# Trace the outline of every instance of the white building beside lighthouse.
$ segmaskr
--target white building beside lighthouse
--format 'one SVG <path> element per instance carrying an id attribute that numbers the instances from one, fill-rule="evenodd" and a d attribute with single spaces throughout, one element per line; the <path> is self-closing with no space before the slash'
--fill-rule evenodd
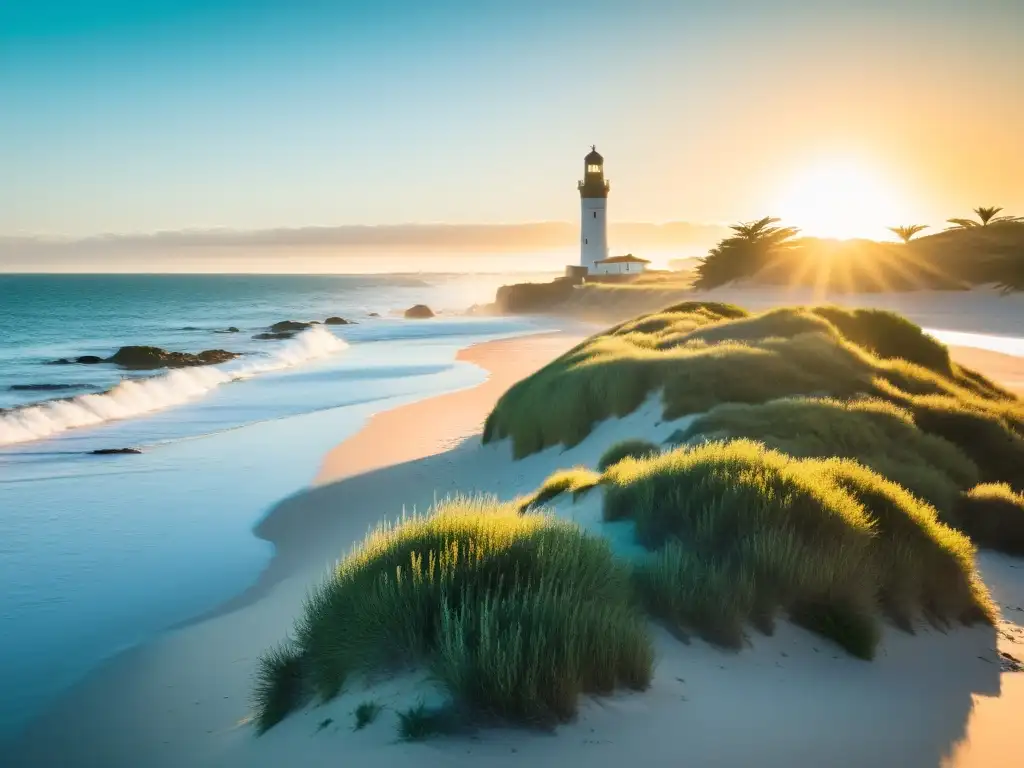
<path id="1" fill-rule="evenodd" d="M 581 198 L 581 226 L 580 243 L 581 251 L 580 266 L 592 274 L 597 273 L 597 264 L 608 257 L 607 232 L 607 199 L 610 186 L 604 177 L 603 158 L 596 150 L 596 146 L 592 146 L 592 151 L 584 157 L 585 171 L 583 180 L 577 182 Z"/>

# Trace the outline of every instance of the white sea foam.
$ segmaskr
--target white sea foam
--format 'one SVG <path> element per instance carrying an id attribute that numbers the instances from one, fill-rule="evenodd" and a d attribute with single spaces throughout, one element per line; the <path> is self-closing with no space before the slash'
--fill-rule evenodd
<path id="1" fill-rule="evenodd" d="M 255 362 L 231 363 L 226 365 L 177 369 L 145 379 L 125 380 L 105 393 L 83 395 L 70 399 L 49 401 L 37 405 L 15 409 L 0 415 L 0 445 L 19 443 L 48 437 L 70 429 L 96 425 L 110 421 L 135 417 L 193 400 L 223 384 L 264 373 L 291 367 L 335 353 L 347 347 L 346 343 L 322 327 L 313 327 L 280 344 L 268 357 Z"/>

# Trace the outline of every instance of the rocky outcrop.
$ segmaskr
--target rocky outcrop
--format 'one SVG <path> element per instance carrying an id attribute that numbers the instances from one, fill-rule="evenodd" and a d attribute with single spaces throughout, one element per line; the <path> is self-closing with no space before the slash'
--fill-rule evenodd
<path id="1" fill-rule="evenodd" d="M 380 317 L 379 313 L 374 312 L 370 312 L 367 317 L 371 317 L 376 318 Z"/>
<path id="2" fill-rule="evenodd" d="M 503 286 L 498 289 L 495 303 L 497 311 L 504 314 L 517 314 L 536 313 L 548 311 L 567 300 L 572 295 L 573 285 L 572 280 L 565 278 L 558 278 L 548 283 L 526 283 Z"/>
<path id="3" fill-rule="evenodd" d="M 221 349 L 206 350 L 197 354 L 168 351 L 158 347 L 146 346 L 126 346 L 121 348 L 111 357 L 103 358 L 93 355 L 81 356 L 73 359 L 63 358 L 52 361 L 48 364 L 65 365 L 75 364 L 90 365 L 105 363 L 114 364 L 124 368 L 136 370 L 148 370 L 164 368 L 176 368 L 212 365 L 229 361 L 238 357 L 240 353 L 231 352 Z"/>
<path id="4" fill-rule="evenodd" d="M 328 318 L 323 322 L 327 325 L 345 325 L 354 324 L 353 322 L 338 316 L 333 316 Z"/>
<path id="5" fill-rule="evenodd" d="M 255 335 L 251 337 L 256 340 L 285 340 L 293 338 L 297 332 L 293 331 L 289 332 L 264 332 Z"/>
<path id="6" fill-rule="evenodd" d="M 50 362 L 49 364 L 58 365 L 81 364 L 87 364 L 85 365 L 96 364 L 106 362 L 103 358 L 93 355 L 87 355 L 85 356 L 80 356 L 72 359 L 66 358 L 61 358 Z"/>
<path id="7" fill-rule="evenodd" d="M 269 327 L 269 331 L 273 333 L 292 332 L 296 332 L 310 328 L 313 324 L 306 322 L 288 320 L 278 322 Z"/>
<path id="8" fill-rule="evenodd" d="M 404 316 L 407 319 L 427 319 L 432 318 L 436 315 L 428 306 L 420 304 L 411 307 L 405 311 Z"/>
<path id="9" fill-rule="evenodd" d="M 219 329 L 215 330 L 215 333 L 238 333 L 241 331 L 236 327 L 232 326 L 225 329 Z"/>
<path id="10" fill-rule="evenodd" d="M 136 454 L 140 454 L 143 452 L 136 448 L 105 448 L 103 449 L 97 449 L 89 452 L 93 455 L 113 455 Z"/>
<path id="11" fill-rule="evenodd" d="M 227 362 L 239 356 L 239 354 L 220 349 L 207 350 L 197 354 L 177 352 L 170 352 L 158 347 L 142 346 L 127 346 L 121 348 L 106 361 L 126 368 L 140 370 L 163 368 L 175 368 L 211 365 Z"/>

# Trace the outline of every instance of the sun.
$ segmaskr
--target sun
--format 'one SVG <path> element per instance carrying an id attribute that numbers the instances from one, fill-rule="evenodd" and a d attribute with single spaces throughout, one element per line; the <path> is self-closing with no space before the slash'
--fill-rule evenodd
<path id="1" fill-rule="evenodd" d="M 820 162 L 794 175 L 779 197 L 777 213 L 785 224 L 799 227 L 802 234 L 815 237 L 845 239 L 855 238 L 892 239 L 888 227 L 905 223 L 906 208 L 891 184 L 887 183 L 882 176 L 864 163 L 845 159 Z"/>

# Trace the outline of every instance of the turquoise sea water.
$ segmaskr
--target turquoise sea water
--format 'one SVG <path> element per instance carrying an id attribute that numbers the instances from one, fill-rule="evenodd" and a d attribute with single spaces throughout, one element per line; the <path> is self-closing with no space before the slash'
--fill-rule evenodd
<path id="1" fill-rule="evenodd" d="M 309 483 L 324 452 L 355 431 L 374 412 L 437 393 L 474 385 L 486 375 L 473 365 L 455 362 L 456 351 L 470 343 L 543 329 L 529 320 L 467 317 L 452 311 L 491 299 L 502 276 L 0 276 L 0 610 L 0 739 L 13 733 L 57 695 L 109 656 L 216 605 L 253 582 L 271 555 L 270 546 L 251 535 L 251 529 L 273 503 Z M 190 353 L 220 347 L 244 355 L 221 366 L 146 373 L 125 372 L 112 365 L 49 365 L 53 359 L 83 355 L 106 357 L 126 344 L 147 344 Z M 266 341 L 251 338 L 276 320 L 324 320 L 336 314 L 356 322 L 355 326 L 319 326 L 288 341 Z M 406 321 L 398 311 L 416 303 L 426 303 L 442 313 L 430 321 Z M 140 447 L 141 455 L 95 456 L 91 450 Z M 217 333 L 234 325 L 239 333 Z"/>

